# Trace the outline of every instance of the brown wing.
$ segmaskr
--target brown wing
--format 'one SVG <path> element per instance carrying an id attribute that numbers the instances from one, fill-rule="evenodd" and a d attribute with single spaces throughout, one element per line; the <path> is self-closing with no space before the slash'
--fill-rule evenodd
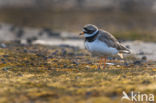
<path id="1" fill-rule="evenodd" d="M 98 30 L 100 31 L 99 34 L 100 34 L 98 38 L 100 40 L 104 42 L 109 46 L 115 48 L 120 51 L 128 51 L 129 53 L 129 51 L 126 47 L 122 46 L 114 36 L 108 32 L 102 30 Z"/>

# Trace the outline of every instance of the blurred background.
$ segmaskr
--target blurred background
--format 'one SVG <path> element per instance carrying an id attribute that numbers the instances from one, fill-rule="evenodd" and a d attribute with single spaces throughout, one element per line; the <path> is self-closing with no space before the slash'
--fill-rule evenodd
<path id="1" fill-rule="evenodd" d="M 154 0 L 0 0 L 0 22 L 3 23 L 13 24 L 17 26 L 27 27 L 40 28 L 49 28 L 55 31 L 78 32 L 80 32 L 81 28 L 86 24 L 91 23 L 96 25 L 101 28 L 111 32 L 112 33 L 118 38 L 123 39 L 133 40 L 138 39 L 148 41 L 156 41 L 156 37 L 155 35 L 156 31 L 155 26 L 156 28 L 156 1 Z"/>
<path id="2" fill-rule="evenodd" d="M 85 24 L 92 24 L 96 25 L 101 29 L 108 31 L 114 35 L 118 39 L 121 41 L 130 41 L 125 43 L 125 45 L 134 51 L 135 54 L 143 54 L 152 55 L 149 58 L 155 59 L 156 52 L 156 46 L 154 42 L 156 42 L 156 28 L 155 30 L 156 24 L 156 0 L 0 0 L 0 41 L 18 40 L 23 43 L 27 43 L 32 44 L 32 43 L 54 45 L 58 44 L 59 45 L 63 44 L 76 46 L 84 48 L 84 44 L 82 39 L 79 35 L 82 29 Z M 135 42 L 133 42 L 138 40 L 143 42 L 139 44 Z"/>

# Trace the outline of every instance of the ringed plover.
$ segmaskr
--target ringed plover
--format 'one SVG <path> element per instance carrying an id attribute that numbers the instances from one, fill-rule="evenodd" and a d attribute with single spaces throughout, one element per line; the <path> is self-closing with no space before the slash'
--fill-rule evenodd
<path id="1" fill-rule="evenodd" d="M 88 24 L 83 27 L 83 32 L 79 34 L 82 35 L 84 35 L 85 39 L 85 46 L 88 51 L 95 55 L 99 56 L 100 58 L 100 60 L 98 68 L 102 67 L 101 66 L 102 59 L 104 58 L 104 69 L 106 66 L 106 61 L 108 56 L 119 55 L 122 59 L 123 57 L 122 53 L 130 53 L 130 50 L 119 43 L 117 39 L 110 33 L 106 31 L 102 30 L 99 30 L 96 26 L 91 24 Z"/>

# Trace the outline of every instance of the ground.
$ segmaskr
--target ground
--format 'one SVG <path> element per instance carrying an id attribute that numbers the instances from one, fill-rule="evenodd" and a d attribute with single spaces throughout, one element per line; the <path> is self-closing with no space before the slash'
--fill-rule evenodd
<path id="1" fill-rule="evenodd" d="M 124 91 L 128 93 L 131 91 L 137 91 L 141 93 L 151 93 L 156 95 L 156 63 L 151 61 L 141 62 L 135 62 L 134 57 L 127 57 L 128 62 L 126 63 L 120 62 L 123 60 L 114 59 L 111 61 L 109 60 L 108 62 L 115 62 L 121 65 L 108 66 L 104 69 L 97 69 L 96 66 L 99 58 L 91 56 L 86 50 L 81 50 L 81 49 L 64 45 L 58 46 L 53 46 L 31 45 L 20 45 L 16 43 L 10 42 L 12 43 L 6 42 L 6 48 L 0 48 L 0 103 L 8 103 L 12 102 L 21 103 L 43 103 L 47 102 L 54 103 L 121 103 L 122 92 Z M 124 102 L 128 103 L 128 101 Z"/>

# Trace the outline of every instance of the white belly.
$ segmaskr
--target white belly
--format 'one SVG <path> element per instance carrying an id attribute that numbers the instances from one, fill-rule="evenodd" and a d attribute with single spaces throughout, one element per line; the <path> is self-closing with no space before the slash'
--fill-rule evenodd
<path id="1" fill-rule="evenodd" d="M 119 52 L 118 51 L 116 48 L 108 47 L 105 43 L 98 40 L 96 40 L 92 42 L 87 42 L 86 40 L 85 45 L 85 46 L 88 50 L 89 51 L 94 54 L 100 56 L 108 56 L 115 55 Z"/>

